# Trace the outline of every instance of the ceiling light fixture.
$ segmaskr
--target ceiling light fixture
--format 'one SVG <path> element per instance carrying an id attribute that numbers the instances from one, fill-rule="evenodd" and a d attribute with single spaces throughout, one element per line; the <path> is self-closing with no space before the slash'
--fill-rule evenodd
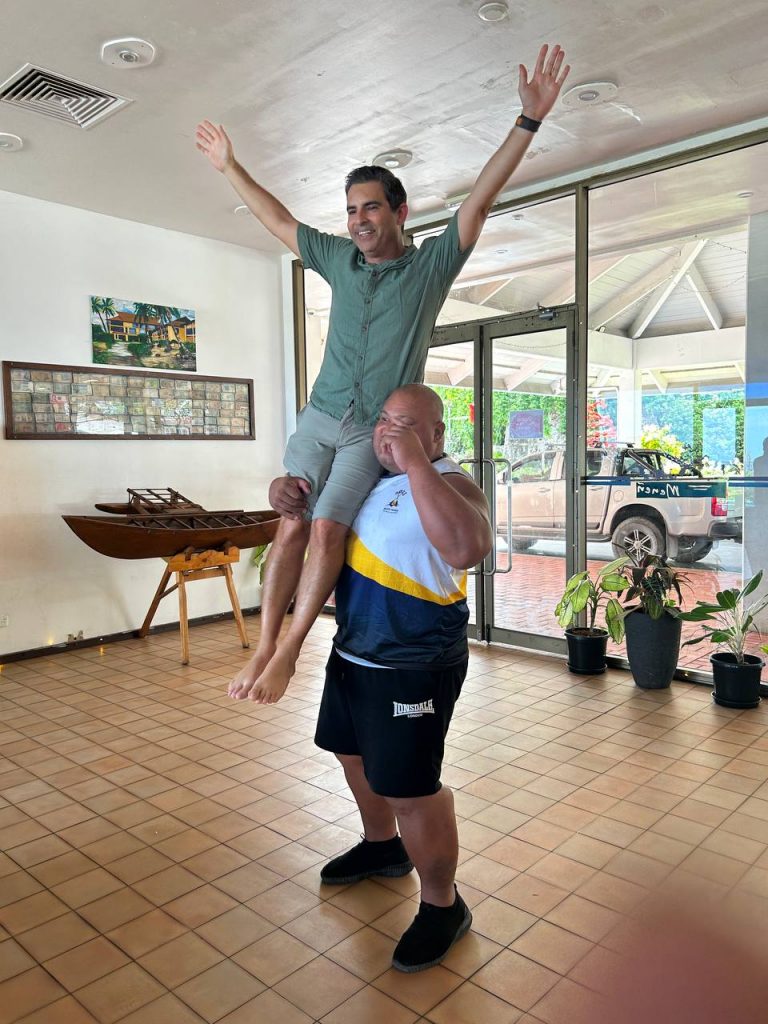
<path id="1" fill-rule="evenodd" d="M 746 199 L 750 198 L 754 195 L 754 191 L 742 191 L 737 194 L 737 197 L 741 199 Z"/>
<path id="2" fill-rule="evenodd" d="M 573 87 L 562 95 L 562 104 L 572 109 L 593 106 L 614 98 L 618 92 L 618 87 L 612 82 L 587 82 Z"/>
<path id="3" fill-rule="evenodd" d="M 488 22 L 498 22 L 503 20 L 509 16 L 509 9 L 506 0 L 490 0 L 481 5 L 476 12 L 478 17 L 483 21 Z"/>
<path id="4" fill-rule="evenodd" d="M 101 61 L 110 66 L 124 68 L 133 68 L 147 66 L 153 62 L 156 56 L 156 50 L 153 44 L 144 39 L 129 37 L 107 41 L 103 44 L 101 50 Z"/>
<path id="5" fill-rule="evenodd" d="M 395 149 L 397 150 L 386 151 L 379 154 L 373 158 L 372 165 L 379 166 L 392 170 L 401 168 L 410 164 L 413 158 L 412 152 L 404 149 Z"/>
<path id="6" fill-rule="evenodd" d="M 5 152 L 14 152 L 22 149 L 24 144 L 22 139 L 17 135 L 9 133 L 0 133 L 0 151 Z"/>

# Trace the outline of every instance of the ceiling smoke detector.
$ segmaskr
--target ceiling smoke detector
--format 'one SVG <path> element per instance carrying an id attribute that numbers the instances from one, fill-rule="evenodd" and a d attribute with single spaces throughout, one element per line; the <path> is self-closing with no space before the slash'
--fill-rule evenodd
<path id="1" fill-rule="evenodd" d="M 506 0 L 490 0 L 480 5 L 476 13 L 479 18 L 486 22 L 498 22 L 503 20 L 509 16 L 509 9 Z"/>
<path id="2" fill-rule="evenodd" d="M 373 158 L 372 163 L 375 166 L 380 166 L 392 170 L 398 169 L 409 165 L 413 159 L 413 155 L 411 151 L 397 149 L 399 150 L 386 151 L 379 154 Z"/>
<path id="3" fill-rule="evenodd" d="M 237 205 L 233 210 L 234 215 L 241 217 L 250 216 L 251 212 L 247 205 Z"/>
<path id="4" fill-rule="evenodd" d="M 618 87 L 612 82 L 588 82 L 570 88 L 562 97 L 562 102 L 564 106 L 574 109 L 578 109 L 599 104 L 612 99 L 618 94 Z"/>
<path id="5" fill-rule="evenodd" d="M 18 136 L 14 134 L 0 132 L 0 152 L 14 152 L 23 149 L 23 140 Z"/>
<path id="6" fill-rule="evenodd" d="M 148 66 L 155 60 L 156 50 L 153 44 L 145 40 L 137 38 L 122 38 L 105 42 L 101 49 L 101 61 L 110 66 L 124 68 L 132 68 Z"/>

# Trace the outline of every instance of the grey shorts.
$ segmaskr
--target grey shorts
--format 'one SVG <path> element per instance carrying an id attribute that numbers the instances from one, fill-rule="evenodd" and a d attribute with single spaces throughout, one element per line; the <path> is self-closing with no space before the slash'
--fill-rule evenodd
<path id="1" fill-rule="evenodd" d="M 310 518 L 332 520 L 350 527 L 363 502 L 381 476 L 382 468 L 372 451 L 372 427 L 354 424 L 352 406 L 340 421 L 307 404 L 298 414 L 296 431 L 288 440 L 284 460 L 284 466 L 289 475 L 304 478 L 311 484 L 312 491 L 308 498 Z"/>

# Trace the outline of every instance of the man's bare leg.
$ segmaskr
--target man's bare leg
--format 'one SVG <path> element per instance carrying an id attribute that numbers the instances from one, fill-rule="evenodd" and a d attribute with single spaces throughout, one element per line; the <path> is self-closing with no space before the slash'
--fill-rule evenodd
<path id="1" fill-rule="evenodd" d="M 455 898 L 454 882 L 458 858 L 458 837 L 452 792 L 443 786 L 438 792 L 430 796 L 405 799 L 388 798 L 387 801 L 396 816 L 403 842 L 421 880 L 421 900 L 441 908 L 453 906 Z"/>
<path id="2" fill-rule="evenodd" d="M 347 781 L 360 811 L 365 837 L 369 842 L 385 841 L 397 835 L 398 826 L 409 857 L 415 866 L 421 882 L 421 900 L 437 906 L 453 906 L 455 898 L 454 882 L 458 858 L 458 836 L 452 791 L 445 786 L 433 795 L 415 798 L 384 798 L 374 793 L 364 774 L 361 756 L 335 754 L 344 770 Z"/>
<path id="3" fill-rule="evenodd" d="M 394 812 L 387 800 L 373 792 L 363 772 L 362 758 L 358 755 L 347 755 L 335 754 L 343 768 L 346 779 L 360 812 L 365 838 L 370 842 L 381 842 L 393 838 L 397 833 L 397 824 Z"/>
<path id="4" fill-rule="evenodd" d="M 310 523 L 302 519 L 292 520 L 282 518 L 267 559 L 262 601 L 260 638 L 255 653 L 246 665 L 230 683 L 227 694 L 236 699 L 243 699 L 248 696 L 275 652 L 280 629 L 291 601 L 299 583 L 310 533 Z"/>
<path id="5" fill-rule="evenodd" d="M 295 666 L 303 643 L 334 587 L 344 562 L 346 540 L 349 526 L 327 519 L 317 519 L 312 522 L 309 543 L 309 554 L 301 575 L 290 626 L 261 675 L 250 689 L 250 698 L 258 703 L 274 703 L 282 697 L 295 670 Z"/>

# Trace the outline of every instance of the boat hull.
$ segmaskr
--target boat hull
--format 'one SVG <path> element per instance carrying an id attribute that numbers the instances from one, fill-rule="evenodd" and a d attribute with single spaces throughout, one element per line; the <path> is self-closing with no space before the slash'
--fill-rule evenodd
<path id="1" fill-rule="evenodd" d="M 115 515 L 101 516 L 63 516 L 64 521 L 83 542 L 98 553 L 114 558 L 135 559 L 173 556 L 191 548 L 195 550 L 214 550 L 230 545 L 240 548 L 249 548 L 272 542 L 281 518 L 274 510 L 240 513 L 239 518 L 250 520 L 242 523 L 227 523 L 227 514 L 219 514 L 220 523 L 213 522 L 209 525 L 175 525 L 170 520 L 175 517 L 151 517 L 133 516 L 120 519 Z M 214 521 L 217 517 L 217 513 L 207 513 Z"/>

